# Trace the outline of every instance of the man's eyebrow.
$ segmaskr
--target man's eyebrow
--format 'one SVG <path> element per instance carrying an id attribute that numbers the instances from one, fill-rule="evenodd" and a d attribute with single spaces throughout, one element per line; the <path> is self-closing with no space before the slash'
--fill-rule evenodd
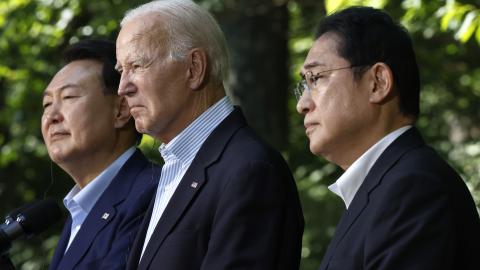
<path id="1" fill-rule="evenodd" d="M 312 61 L 314 62 L 310 62 L 304 65 L 303 68 L 305 69 L 309 69 L 319 66 L 326 66 L 325 64 L 319 61 Z"/>
<path id="2" fill-rule="evenodd" d="M 304 71 L 315 67 L 322 66 L 326 66 L 325 64 L 321 62 L 316 60 L 305 64 L 302 68 L 302 69 L 299 74 L 302 78 L 305 76 L 305 72 Z"/>
<path id="3" fill-rule="evenodd" d="M 79 88 L 79 85 L 71 83 L 67 83 L 69 84 L 62 85 L 59 89 L 58 87 L 58 91 L 60 91 L 60 92 L 66 89 L 71 88 Z M 43 93 L 44 98 L 46 96 L 51 96 L 51 91 L 48 91 L 48 90 Z"/>

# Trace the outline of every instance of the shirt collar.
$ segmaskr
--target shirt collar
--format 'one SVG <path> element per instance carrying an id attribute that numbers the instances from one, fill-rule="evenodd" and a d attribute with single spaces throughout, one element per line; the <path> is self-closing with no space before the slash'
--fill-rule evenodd
<path id="1" fill-rule="evenodd" d="M 72 213 L 71 209 L 77 205 L 81 208 L 84 212 L 89 213 L 101 195 L 106 189 L 109 185 L 118 172 L 127 160 L 132 156 L 136 149 L 135 147 L 131 147 L 121 155 L 111 164 L 81 190 L 76 184 L 71 190 L 65 197 L 63 201 L 66 208 Z"/>
<path id="2" fill-rule="evenodd" d="M 225 96 L 204 112 L 197 118 L 186 128 L 181 132 L 171 141 L 167 144 L 163 144 L 158 148 L 165 161 L 173 158 L 177 158 L 184 164 L 190 164 L 203 143 L 214 129 L 233 111 L 233 106 L 228 97 Z"/>
<path id="3" fill-rule="evenodd" d="M 327 188 L 342 198 L 345 203 L 347 210 L 356 193 L 360 187 L 368 173 L 384 150 L 396 139 L 406 131 L 412 127 L 411 125 L 407 125 L 396 130 L 388 134 L 370 148 L 347 169 L 338 180 Z"/>

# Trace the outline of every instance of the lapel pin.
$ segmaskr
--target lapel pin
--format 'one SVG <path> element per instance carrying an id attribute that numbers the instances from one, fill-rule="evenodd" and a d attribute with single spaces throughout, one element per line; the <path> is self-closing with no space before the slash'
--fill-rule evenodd
<path id="1" fill-rule="evenodd" d="M 192 182 L 191 187 L 195 189 L 196 187 L 197 189 L 198 183 L 199 182 L 194 182 L 196 181 Z"/>
<path id="2" fill-rule="evenodd" d="M 105 213 L 102 215 L 102 219 L 107 220 L 110 214 L 109 213 Z"/>

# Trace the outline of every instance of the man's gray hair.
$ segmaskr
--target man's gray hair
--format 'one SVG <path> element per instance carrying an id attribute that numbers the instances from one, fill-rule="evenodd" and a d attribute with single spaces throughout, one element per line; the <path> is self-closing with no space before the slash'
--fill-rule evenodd
<path id="1" fill-rule="evenodd" d="M 206 51 L 207 56 L 211 64 L 210 77 L 219 83 L 224 82 L 227 78 L 229 67 L 228 51 L 224 35 L 218 24 L 209 12 L 204 9 L 190 0 L 157 0 L 142 5 L 134 9 L 128 11 L 120 23 L 122 27 L 131 20 L 140 18 L 150 14 L 155 14 L 160 15 L 163 23 L 162 28 L 167 31 L 166 44 L 163 44 L 169 51 L 170 56 L 178 60 L 183 60 L 187 55 L 188 51 L 194 48 L 200 48 Z"/>

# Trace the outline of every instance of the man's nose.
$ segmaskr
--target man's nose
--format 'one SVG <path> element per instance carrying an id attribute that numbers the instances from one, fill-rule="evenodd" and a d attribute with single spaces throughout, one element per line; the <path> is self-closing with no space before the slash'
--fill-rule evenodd
<path id="1" fill-rule="evenodd" d="M 128 73 L 124 71 L 121 75 L 120 82 L 118 90 L 118 95 L 123 96 L 130 96 L 134 94 L 136 90 L 135 86 L 132 82 L 129 73 Z"/>
<path id="2" fill-rule="evenodd" d="M 47 122 L 47 123 L 52 124 L 58 123 L 63 121 L 64 119 L 60 106 L 54 103 L 53 102 L 50 106 L 50 107 L 47 112 L 44 113 L 44 116 Z"/>
<path id="3" fill-rule="evenodd" d="M 312 106 L 314 106 L 313 102 L 311 98 L 311 93 L 310 95 L 309 91 L 304 91 L 300 97 L 296 105 L 296 109 L 298 113 L 304 115 L 312 109 Z"/>

